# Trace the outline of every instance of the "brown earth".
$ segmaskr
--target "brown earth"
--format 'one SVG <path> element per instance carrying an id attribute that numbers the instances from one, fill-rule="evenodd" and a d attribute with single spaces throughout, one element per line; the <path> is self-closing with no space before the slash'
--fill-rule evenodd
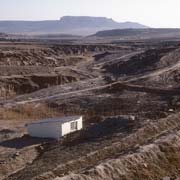
<path id="1" fill-rule="evenodd" d="M 179 81 L 180 59 L 179 41 L 145 41 L 137 42 L 129 41 L 116 44 L 105 44 L 68 45 L 48 43 L 0 43 L 0 50 L 0 92 L 1 96 L 0 103 L 1 107 L 0 112 L 0 179 L 15 180 L 32 179 L 36 180 L 55 179 L 118 179 L 160 179 L 167 176 L 175 179 L 180 175 L 179 154 L 180 102 Z M 35 139 L 28 137 L 24 126 L 27 122 L 41 118 L 63 116 L 66 115 L 83 115 L 84 127 L 82 131 L 71 134 L 57 142 L 46 139 Z"/>

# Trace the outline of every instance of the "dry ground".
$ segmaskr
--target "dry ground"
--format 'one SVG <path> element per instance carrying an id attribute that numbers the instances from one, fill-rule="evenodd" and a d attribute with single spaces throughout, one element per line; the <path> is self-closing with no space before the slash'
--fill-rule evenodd
<path id="1" fill-rule="evenodd" d="M 179 42 L 141 41 L 143 42 L 124 42 L 117 44 L 66 45 L 31 43 L 8 43 L 0 45 L 0 64 L 1 73 L 0 82 L 1 86 L 0 115 L 0 179 L 18 180 L 73 179 L 128 179 L 160 179 L 166 176 L 174 178 L 179 177 L 179 155 L 180 101 L 179 84 L 180 80 L 179 67 L 180 57 Z M 74 115 L 83 115 L 84 121 L 84 129 L 61 139 L 59 143 L 53 140 L 30 138 L 26 134 L 25 124 L 33 120 L 51 117 Z"/>

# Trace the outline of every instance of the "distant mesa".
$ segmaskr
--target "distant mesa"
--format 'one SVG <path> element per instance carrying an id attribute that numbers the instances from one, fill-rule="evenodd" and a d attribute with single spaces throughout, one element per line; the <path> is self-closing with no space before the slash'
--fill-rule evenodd
<path id="1" fill-rule="evenodd" d="M 96 33 L 98 31 L 114 29 L 136 28 L 140 29 L 148 27 L 141 24 L 132 22 L 122 22 L 120 23 L 113 20 L 109 18 L 104 17 L 100 17 L 78 16 L 65 16 L 61 18 L 59 19 L 61 20 L 38 21 L 0 21 L 0 32 L 20 34 L 63 34 L 84 35 L 88 35 Z"/>

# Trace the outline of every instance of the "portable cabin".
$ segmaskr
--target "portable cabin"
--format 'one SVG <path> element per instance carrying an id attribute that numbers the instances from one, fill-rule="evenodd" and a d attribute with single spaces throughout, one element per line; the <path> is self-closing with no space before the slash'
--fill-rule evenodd
<path id="1" fill-rule="evenodd" d="M 26 125 L 27 126 L 27 130 L 30 136 L 32 137 L 47 138 L 51 138 L 59 140 L 59 138 L 65 135 L 82 129 L 83 127 L 82 116 L 69 116 L 71 117 L 55 118 L 46 119 L 42 120 L 33 122 Z"/>

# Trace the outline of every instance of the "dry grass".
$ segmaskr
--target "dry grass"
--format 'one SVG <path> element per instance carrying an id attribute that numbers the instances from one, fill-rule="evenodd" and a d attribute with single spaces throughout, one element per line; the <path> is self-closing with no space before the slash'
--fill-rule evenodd
<path id="1" fill-rule="evenodd" d="M 42 104 L 25 104 L 27 105 L 19 106 L 18 106 L 14 108 L 9 109 L 1 108 L 0 111 L 0 119 L 3 120 L 20 120 L 18 121 L 25 120 L 34 120 L 42 118 L 47 118 L 64 116 L 65 115 L 61 112 L 58 112 L 58 111 L 51 108 L 46 105 Z"/>

